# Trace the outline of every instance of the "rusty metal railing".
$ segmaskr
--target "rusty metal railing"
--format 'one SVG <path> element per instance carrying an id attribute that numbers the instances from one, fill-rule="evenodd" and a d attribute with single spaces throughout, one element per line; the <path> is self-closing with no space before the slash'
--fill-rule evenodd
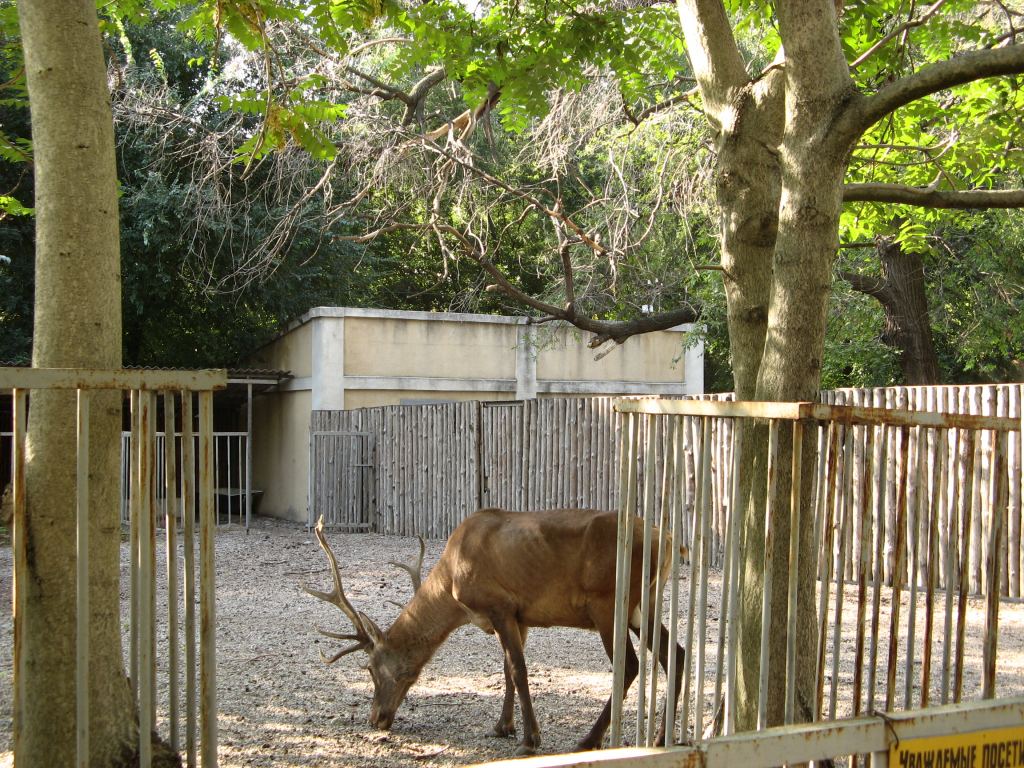
<path id="1" fill-rule="evenodd" d="M 89 548 L 88 544 L 89 496 L 88 447 L 91 394 L 100 390 L 123 391 L 130 397 L 132 436 L 130 535 L 130 607 L 129 674 L 138 712 L 140 766 L 148 768 L 152 758 L 151 733 L 156 729 L 157 633 L 156 587 L 158 511 L 156 469 L 162 463 L 166 499 L 174 499 L 178 473 L 173 447 L 162 456 L 156 451 L 155 429 L 160 397 L 166 429 L 173 430 L 178 401 L 181 408 L 184 436 L 182 454 L 180 508 L 168 502 L 164 507 L 167 598 L 168 744 L 176 751 L 181 749 L 181 715 L 183 710 L 186 765 L 216 766 L 217 752 L 214 560 L 213 439 L 212 392 L 227 385 L 225 371 L 196 371 L 192 372 L 0 368 L 0 389 L 12 389 L 14 406 L 13 453 L 14 638 L 14 710 L 16 723 L 22 705 L 25 674 L 19 629 L 27 608 L 23 584 L 28 575 L 24 491 L 29 394 L 43 390 L 73 390 L 77 392 L 76 593 L 76 717 L 77 765 L 88 766 L 89 746 Z M 183 640 L 185 651 L 185 697 L 180 700 L 179 647 Z M 179 518 L 183 530 L 184 580 L 178 574 Z M 192 438 L 193 399 L 198 398 L 199 426 L 197 443 Z M 195 529 L 197 497 L 199 509 L 198 585 L 196 581 Z M 178 613 L 178 592 L 183 590 L 185 614 L 183 628 Z M 194 465 L 199 464 L 198 495 L 194 486 Z M 199 620 L 197 629 L 195 609 L 197 591 L 199 600 Z"/>
<path id="2" fill-rule="evenodd" d="M 762 620 L 756 706 L 758 728 L 766 726 L 769 695 L 781 698 L 785 724 L 795 721 L 796 664 L 814 663 L 816 677 L 813 717 L 836 718 L 843 632 L 855 633 L 854 680 L 845 715 L 912 707 L 916 691 L 925 707 L 932 691 L 944 703 L 964 699 L 965 618 L 969 595 L 964 567 L 956 580 L 957 537 L 955 528 L 971 525 L 971 489 L 943 473 L 942 461 L 923 461 L 928 451 L 955 439 L 969 448 L 982 432 L 993 435 L 993 505 L 987 531 L 985 622 L 979 677 L 981 698 L 995 696 L 1000 581 L 998 552 L 1007 505 L 1006 451 L 1009 433 L 1021 430 L 1019 418 L 917 412 L 809 403 L 716 402 L 676 400 L 620 400 L 615 407 L 622 416 L 620 454 L 620 527 L 611 734 L 613 747 L 623 741 L 622 671 L 628 642 L 626 588 L 629 581 L 632 516 L 644 520 L 643 579 L 650 580 L 654 558 L 672 557 L 669 598 L 643 602 L 637 635 L 640 666 L 635 745 L 651 746 L 655 733 L 657 669 L 653 661 L 647 674 L 648 616 L 668 617 L 669 646 L 683 638 L 687 651 L 681 691 L 675 690 L 674 668 L 667 670 L 666 711 L 679 714 L 667 731 L 669 744 L 698 740 L 718 727 L 727 734 L 734 732 L 737 706 L 737 616 L 740 551 L 741 476 L 750 468 L 737 465 L 743 452 L 741 420 L 767 426 L 766 473 L 762 617 L 771 603 L 773 590 L 786 589 L 788 640 L 785 657 L 769 657 L 769 622 Z M 796 659 L 799 532 L 813 527 L 819 589 L 814 608 L 818 632 L 817 659 Z M 712 509 L 712 461 L 731 462 L 728 516 L 720 542 L 713 539 L 710 523 Z M 684 499 L 681 446 L 685 432 L 696 458 L 693 497 Z M 808 465 L 815 471 L 811 503 L 801 503 L 801 482 L 789 482 L 789 501 L 778 498 L 774 484 L 803 476 Z M 788 504 L 790 540 L 773 548 L 775 505 Z M 788 550 L 788 584 L 773 584 L 773 559 Z M 768 670 L 779 663 L 786 669 L 786 691 L 769 691 Z M 882 494 L 874 486 L 891 462 L 896 468 L 894 493 Z M 716 628 L 708 614 L 708 590 L 712 583 L 721 593 Z M 881 550 L 887 519 L 898 534 L 891 559 Z M 729 434 L 729 451 L 712 454 L 712 424 L 717 434 Z M 939 511 L 943 493 L 964 501 L 953 516 Z M 844 593 L 851 590 L 857 606 L 855 619 L 844 618 Z M 724 547 L 720 574 L 710 576 L 715 546 Z M 809 430 L 817 430 L 817 455 L 805 455 Z M 680 563 L 679 548 L 689 543 L 690 565 Z M 784 464 L 780 444 L 795 446 Z M 943 600 L 938 597 L 939 573 L 947 586 Z M 887 591 L 891 608 L 881 613 L 880 602 Z M 858 462 L 858 487 L 847 481 Z M 652 528 L 668 533 L 652 545 Z M 801 521 L 801 508 L 812 511 L 814 519 Z M 680 580 L 685 579 L 687 592 L 680 605 Z M 931 663 L 941 651 L 942 665 Z"/>

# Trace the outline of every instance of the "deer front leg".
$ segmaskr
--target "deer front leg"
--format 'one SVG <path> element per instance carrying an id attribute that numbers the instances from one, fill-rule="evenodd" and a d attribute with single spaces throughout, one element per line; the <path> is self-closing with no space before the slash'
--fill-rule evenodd
<path id="1" fill-rule="evenodd" d="M 518 623 L 513 619 L 502 617 L 492 621 L 504 649 L 506 670 L 511 670 L 511 677 L 519 696 L 519 700 L 523 723 L 523 737 L 516 755 L 529 755 L 535 753 L 540 744 L 539 727 L 533 709 L 530 694 L 522 640 Z M 506 703 L 510 699 L 506 696 Z"/>
<path id="2" fill-rule="evenodd" d="M 503 654 L 503 664 L 505 683 L 503 704 L 501 714 L 491 734 L 501 738 L 506 738 L 515 734 L 514 715 L 515 689 L 515 683 L 513 675 L 513 670 L 509 662 L 507 655 Z M 520 624 L 518 628 L 520 636 L 521 645 L 525 651 L 527 627 Z"/>

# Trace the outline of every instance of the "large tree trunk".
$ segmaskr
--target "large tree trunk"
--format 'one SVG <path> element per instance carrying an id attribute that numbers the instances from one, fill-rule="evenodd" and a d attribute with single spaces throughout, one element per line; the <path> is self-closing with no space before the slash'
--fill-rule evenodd
<path id="1" fill-rule="evenodd" d="M 713 0 L 680 0 L 680 12 L 690 56 L 712 125 L 719 131 L 718 196 L 723 222 L 722 240 L 732 358 L 738 399 L 810 401 L 818 398 L 827 301 L 836 246 L 843 174 L 849 145 L 821 130 L 822 115 L 840 111 L 852 87 L 835 31 L 834 6 L 810 0 L 795 0 L 778 6 L 780 21 L 788 35 L 785 56 L 754 80 L 743 69 L 720 2 Z M 742 730 L 756 727 L 759 686 L 767 468 L 767 428 L 749 425 L 744 429 L 742 534 L 741 539 L 739 653 L 737 727 Z M 767 724 L 782 722 L 786 685 L 786 587 L 792 566 L 789 559 L 791 431 L 782 426 L 775 502 L 773 562 Z M 814 607 L 816 557 L 810 497 L 815 442 L 809 429 L 803 447 L 801 535 L 799 539 L 797 643 L 798 659 L 813 659 L 816 642 Z M 794 671 L 798 721 L 813 717 L 814 664 L 802 663 Z"/>
<path id="2" fill-rule="evenodd" d="M 942 383 L 934 343 L 928 309 L 923 260 L 918 253 L 905 253 L 898 242 L 883 239 L 878 241 L 876 248 L 881 268 L 881 278 L 851 273 L 842 274 L 855 290 L 875 298 L 882 306 L 885 318 L 882 340 L 898 352 L 904 385 L 932 385 Z"/>
<path id="3" fill-rule="evenodd" d="M 121 364 L 121 308 L 117 196 L 113 128 L 95 7 L 91 0 L 25 0 L 18 5 L 31 110 L 36 190 L 36 282 L 33 366 L 119 368 Z M 15 631 L 20 650 L 17 686 L 20 693 L 14 731 L 15 760 L 19 768 L 75 764 L 75 394 L 39 391 L 33 394 L 29 418 L 26 517 L 27 578 L 17 586 L 25 591 L 25 611 L 17 616 Z M 134 761 L 137 726 L 122 659 L 119 604 L 119 456 L 122 402 L 119 393 L 96 394 L 91 410 L 90 477 L 90 766 L 120 766 Z"/>

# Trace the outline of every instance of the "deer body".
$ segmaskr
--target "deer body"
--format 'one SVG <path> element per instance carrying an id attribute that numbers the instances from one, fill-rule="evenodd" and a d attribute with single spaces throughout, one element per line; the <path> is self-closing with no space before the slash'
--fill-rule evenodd
<path id="1" fill-rule="evenodd" d="M 498 637 L 504 651 L 505 697 L 494 735 L 503 736 L 514 734 L 514 704 L 517 692 L 524 726 L 520 754 L 534 753 L 541 740 L 532 705 L 523 650 L 528 628 L 559 626 L 598 631 L 611 658 L 614 609 L 617 514 L 590 510 L 560 510 L 540 512 L 512 512 L 487 508 L 470 516 L 454 531 L 436 565 L 389 629 L 383 632 L 364 615 L 354 611 L 356 635 L 338 636 L 359 641 L 329 662 L 357 648 L 367 651 L 375 692 L 369 721 L 377 728 L 390 728 L 395 712 L 426 663 L 453 630 L 470 622 Z M 638 605 L 645 585 L 641 584 L 642 534 L 640 520 L 635 524 L 630 603 L 631 614 Z M 610 720 L 610 699 L 580 748 L 599 748 Z M 645 587 L 660 595 L 665 569 L 657 567 L 657 549 L 652 554 L 652 582 Z M 631 644 L 627 644 L 626 688 L 635 676 L 638 663 Z M 667 670 L 667 632 L 662 626 L 661 661 Z M 333 564 L 333 557 L 318 527 L 318 535 Z M 308 590 L 326 600 L 332 596 Z M 336 591 L 341 591 L 335 565 Z M 675 647 L 681 663 L 683 650 Z"/>

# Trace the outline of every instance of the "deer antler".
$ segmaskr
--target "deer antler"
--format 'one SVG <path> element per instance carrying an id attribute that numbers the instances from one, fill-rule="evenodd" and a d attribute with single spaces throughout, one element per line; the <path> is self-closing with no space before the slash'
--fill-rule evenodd
<path id="1" fill-rule="evenodd" d="M 425 542 L 422 536 L 417 536 L 419 543 L 419 554 L 414 564 L 407 564 L 389 560 L 389 564 L 404 570 L 409 574 L 413 584 L 414 589 L 414 593 L 418 591 L 421 585 L 421 576 L 422 568 L 425 552 Z"/>
<path id="2" fill-rule="evenodd" d="M 389 564 L 404 570 L 409 574 L 413 584 L 414 594 L 419 591 L 421 583 L 421 575 L 422 567 L 425 551 L 425 543 L 422 536 L 417 536 L 420 547 L 419 555 L 414 565 L 407 564 L 394 561 L 388 561 Z M 388 599 L 386 602 L 403 609 L 403 604 L 397 601 Z"/>
<path id="3" fill-rule="evenodd" d="M 327 657 L 321 650 L 321 657 L 325 663 L 331 664 L 348 654 L 358 650 L 364 650 L 378 642 L 382 635 L 381 629 L 365 614 L 356 610 L 349 601 L 344 592 L 336 558 L 323 533 L 323 519 L 321 515 L 315 528 L 315 534 L 328 559 L 332 572 L 334 587 L 331 592 L 325 592 L 303 585 L 303 589 L 309 594 L 339 607 L 352 623 L 356 634 L 343 634 L 317 628 L 321 634 L 336 639 L 357 641 L 355 643 L 344 648 L 332 657 Z"/>

